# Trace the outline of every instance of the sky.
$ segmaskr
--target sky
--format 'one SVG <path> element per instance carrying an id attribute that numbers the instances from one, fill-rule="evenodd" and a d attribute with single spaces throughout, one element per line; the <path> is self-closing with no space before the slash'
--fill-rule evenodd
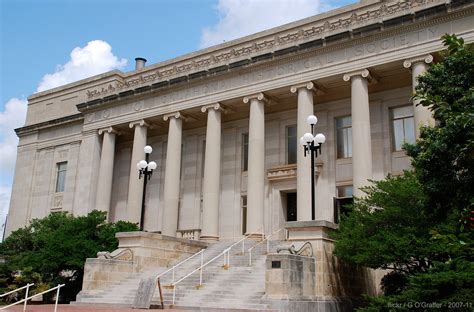
<path id="1" fill-rule="evenodd" d="M 0 0 L 0 211 L 0 226 L 2 226 L 8 210 L 16 157 L 17 138 L 13 130 L 24 125 L 27 108 L 27 97 L 32 94 L 115 69 L 126 71 L 133 70 L 135 57 L 145 57 L 149 65 L 217 44 L 353 3 L 358 0 Z"/>

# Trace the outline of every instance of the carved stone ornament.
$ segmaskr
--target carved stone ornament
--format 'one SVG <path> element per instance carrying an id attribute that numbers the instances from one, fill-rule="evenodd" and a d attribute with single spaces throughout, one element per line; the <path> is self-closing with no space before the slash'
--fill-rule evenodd
<path id="1" fill-rule="evenodd" d="M 305 89 L 311 90 L 315 92 L 316 90 L 315 85 L 314 83 L 310 81 L 310 82 L 303 83 L 291 86 L 290 88 L 290 92 L 292 93 L 296 93 L 298 89 L 303 88 L 307 88 Z"/>
<path id="2" fill-rule="evenodd" d="M 132 122 L 129 123 L 129 128 L 134 128 L 135 126 L 139 126 L 144 127 L 142 126 L 149 127 L 150 127 L 150 123 L 149 125 L 145 120 L 141 119 L 143 120 L 140 120 Z"/>
<path id="3" fill-rule="evenodd" d="M 97 254 L 97 258 L 100 259 L 110 259 L 115 260 L 132 261 L 133 259 L 133 253 L 131 249 L 127 248 L 128 249 L 119 248 L 112 252 L 98 252 Z"/>
<path id="4" fill-rule="evenodd" d="M 217 111 L 221 111 L 225 112 L 225 110 L 223 106 L 219 103 L 214 103 L 216 104 L 208 105 L 201 107 L 201 112 L 205 113 L 207 110 L 212 109 L 216 110 Z"/>
<path id="5" fill-rule="evenodd" d="M 186 118 L 181 112 L 177 111 L 179 112 L 175 112 L 167 114 L 163 116 L 163 120 L 166 121 L 171 118 L 180 119 L 186 121 Z"/>
<path id="6" fill-rule="evenodd" d="M 243 98 L 243 102 L 246 104 L 250 102 L 250 100 L 255 99 L 257 99 L 259 101 L 268 102 L 268 100 L 262 92 L 255 94 L 247 96 Z"/>
<path id="7" fill-rule="evenodd" d="M 351 72 L 344 74 L 343 79 L 343 80 L 347 82 L 351 80 L 353 76 L 354 77 L 357 76 L 362 76 L 360 77 L 365 78 L 370 81 L 370 80 L 374 79 L 373 78 L 370 74 L 369 70 L 365 69 L 361 69 L 363 70 L 359 70 Z"/>
<path id="8" fill-rule="evenodd" d="M 404 69 L 405 68 L 411 68 L 412 64 L 419 62 L 423 62 L 427 64 L 429 64 L 433 62 L 433 56 L 430 54 L 426 54 L 428 55 L 424 55 L 408 59 L 403 62 Z"/>
<path id="9" fill-rule="evenodd" d="M 98 132 L 99 135 L 101 135 L 106 132 L 109 133 L 114 133 L 118 135 L 121 133 L 115 129 L 111 126 L 108 127 L 99 129 Z"/>
<path id="10" fill-rule="evenodd" d="M 294 244 L 293 244 L 289 247 L 278 247 L 277 249 L 277 253 L 279 253 L 283 251 L 287 251 L 290 253 L 288 254 L 299 255 L 309 257 L 313 257 L 313 250 L 312 245 L 311 243 L 307 241 L 297 250 L 296 249 Z"/>

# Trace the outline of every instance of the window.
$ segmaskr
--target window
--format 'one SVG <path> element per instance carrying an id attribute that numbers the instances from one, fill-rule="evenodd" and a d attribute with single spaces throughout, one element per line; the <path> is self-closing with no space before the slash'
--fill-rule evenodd
<path id="1" fill-rule="evenodd" d="M 247 196 L 242 196 L 242 235 L 245 235 L 247 231 Z"/>
<path id="2" fill-rule="evenodd" d="M 337 158 L 347 158 L 352 157 L 352 125 L 351 116 L 347 116 L 341 117 L 336 118 L 336 131 L 337 153 Z"/>
<path id="3" fill-rule="evenodd" d="M 249 134 L 247 133 L 243 133 L 242 136 L 242 169 L 243 171 L 247 171 L 248 169 L 248 152 Z"/>
<path id="4" fill-rule="evenodd" d="M 296 140 L 297 134 L 297 128 L 294 124 L 293 126 L 289 126 L 286 128 L 287 158 L 287 164 L 295 164 L 297 160 L 297 138 Z"/>
<path id="5" fill-rule="evenodd" d="M 66 175 L 67 166 L 67 162 L 59 162 L 61 163 L 57 163 L 57 167 L 56 184 L 56 192 L 64 192 Z"/>
<path id="6" fill-rule="evenodd" d="M 402 145 L 405 143 L 415 143 L 415 133 L 413 111 L 413 107 L 410 105 L 390 109 L 390 114 L 392 129 L 392 148 L 394 151 L 398 151 L 402 150 Z"/>
<path id="7" fill-rule="evenodd" d="M 345 186 L 337 186 L 337 197 L 341 198 L 344 197 L 352 197 L 353 195 L 353 186 L 351 185 L 347 185 Z"/>

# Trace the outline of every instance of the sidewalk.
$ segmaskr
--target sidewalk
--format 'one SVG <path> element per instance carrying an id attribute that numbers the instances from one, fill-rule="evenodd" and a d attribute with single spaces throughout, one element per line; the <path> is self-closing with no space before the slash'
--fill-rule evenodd
<path id="1" fill-rule="evenodd" d="M 168 311 L 179 312 L 185 310 L 169 309 L 163 309 L 165 310 L 158 309 L 154 309 L 144 310 L 128 308 L 114 307 L 97 307 L 86 305 L 77 305 L 59 304 L 56 312 L 124 312 L 155 311 Z M 28 305 L 26 311 L 29 312 L 54 312 L 54 305 L 47 304 L 49 305 Z M 15 306 L 2 311 L 11 312 L 19 312 L 23 311 L 23 305 L 19 305 Z"/>

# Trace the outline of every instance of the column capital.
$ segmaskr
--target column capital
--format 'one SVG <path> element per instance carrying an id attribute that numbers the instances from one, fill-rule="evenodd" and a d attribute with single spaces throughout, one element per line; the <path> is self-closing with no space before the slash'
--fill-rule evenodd
<path id="1" fill-rule="evenodd" d="M 315 85 L 312 81 L 311 81 L 303 83 L 294 85 L 293 84 L 290 88 L 290 92 L 292 93 L 296 93 L 298 89 L 303 88 L 305 88 L 314 92 L 318 91 Z"/>
<path id="2" fill-rule="evenodd" d="M 113 133 L 119 135 L 120 135 L 120 132 L 113 127 L 111 126 L 103 128 L 102 128 L 98 130 L 98 134 L 101 135 L 106 132 L 109 133 Z"/>
<path id="3" fill-rule="evenodd" d="M 135 126 L 146 127 L 150 127 L 152 126 L 148 123 L 143 119 L 141 120 L 134 121 L 129 123 L 129 128 L 134 128 Z"/>
<path id="4" fill-rule="evenodd" d="M 163 120 L 166 121 L 171 118 L 179 119 L 183 119 L 181 120 L 185 121 L 188 119 L 179 111 L 171 113 L 170 113 L 163 115 Z"/>
<path id="5" fill-rule="evenodd" d="M 217 103 L 209 105 L 208 105 L 201 107 L 201 111 L 204 113 L 209 110 L 212 109 L 213 109 L 217 111 L 221 111 L 225 113 L 226 111 L 226 110 L 218 101 Z"/>
<path id="6" fill-rule="evenodd" d="M 264 93 L 260 92 L 260 93 L 253 94 L 248 96 L 246 96 L 243 98 L 243 102 L 246 104 L 250 102 L 250 100 L 255 99 L 257 99 L 259 101 L 268 102 L 268 100 L 265 96 Z"/>
<path id="7" fill-rule="evenodd" d="M 351 80 L 353 76 L 354 77 L 357 76 L 362 76 L 360 77 L 365 78 L 370 81 L 373 80 L 375 80 L 368 69 L 363 69 L 354 71 L 344 74 L 343 79 L 343 80 L 347 82 Z"/>
<path id="8" fill-rule="evenodd" d="M 423 55 L 407 59 L 403 62 L 404 69 L 405 68 L 411 68 L 412 64 L 418 63 L 420 62 L 424 63 L 429 64 L 433 62 L 433 56 L 430 54 L 425 54 L 427 55 Z"/>

